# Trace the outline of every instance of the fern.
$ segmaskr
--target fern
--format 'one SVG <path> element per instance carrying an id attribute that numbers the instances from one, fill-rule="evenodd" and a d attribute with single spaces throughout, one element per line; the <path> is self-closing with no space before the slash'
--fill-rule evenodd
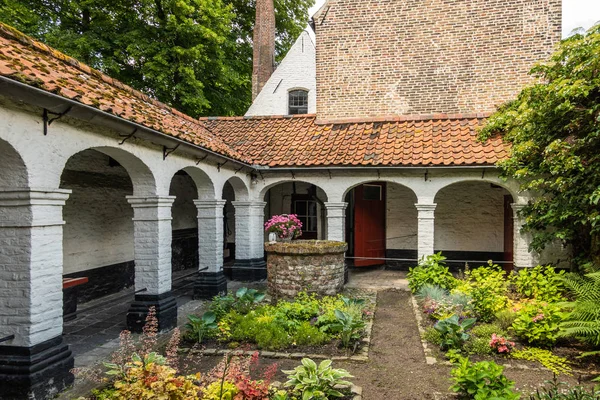
<path id="1" fill-rule="evenodd" d="M 564 305 L 571 310 L 565 321 L 561 325 L 561 331 L 559 336 L 566 337 L 575 337 L 586 343 L 596 346 L 600 346 L 600 270 L 596 267 L 588 266 L 586 275 L 580 275 L 571 273 L 564 276 L 564 284 L 576 300 Z"/>

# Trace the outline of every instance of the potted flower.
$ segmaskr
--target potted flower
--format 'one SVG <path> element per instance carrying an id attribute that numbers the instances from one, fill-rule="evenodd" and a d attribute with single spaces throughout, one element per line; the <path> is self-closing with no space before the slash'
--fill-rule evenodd
<path id="1" fill-rule="evenodd" d="M 274 215 L 270 220 L 265 223 L 265 231 L 270 234 L 275 234 L 277 238 L 283 241 L 290 241 L 301 236 L 302 234 L 301 227 L 302 229 L 302 224 L 295 214 Z M 272 236 L 270 235 L 270 241 Z"/>

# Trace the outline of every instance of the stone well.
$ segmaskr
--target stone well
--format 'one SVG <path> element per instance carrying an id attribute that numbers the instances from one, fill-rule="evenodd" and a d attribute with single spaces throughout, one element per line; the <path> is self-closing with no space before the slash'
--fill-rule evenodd
<path id="1" fill-rule="evenodd" d="M 281 297 L 294 297 L 298 292 L 305 291 L 325 295 L 333 295 L 339 293 L 344 283 L 344 254 L 348 247 L 345 242 L 318 240 L 298 240 L 300 241 L 287 242 L 265 243 L 265 249 L 267 257 L 268 290 L 270 295 L 276 298 Z"/>

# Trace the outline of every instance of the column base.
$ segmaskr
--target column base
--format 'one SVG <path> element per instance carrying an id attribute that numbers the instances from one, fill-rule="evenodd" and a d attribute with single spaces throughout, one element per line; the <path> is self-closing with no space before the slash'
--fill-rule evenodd
<path id="1" fill-rule="evenodd" d="M 70 371 L 74 366 L 74 358 L 68 345 L 64 343 L 60 336 L 30 347 L 10 346 L 0 346 L 0 396 L 3 400 L 46 399 L 53 398 L 59 392 L 73 384 L 74 376 Z"/>
<path id="2" fill-rule="evenodd" d="M 232 280 L 241 281 L 258 281 L 267 279 L 267 268 L 265 260 L 261 257 L 256 259 L 236 259 L 232 267 L 231 268 Z"/>
<path id="3" fill-rule="evenodd" d="M 227 281 L 222 270 L 217 272 L 200 272 L 196 280 L 194 287 L 194 299 L 211 299 L 216 296 L 226 294 L 227 292 Z"/>
<path id="4" fill-rule="evenodd" d="M 159 331 L 167 331 L 177 327 L 177 302 L 171 291 L 156 295 L 139 294 L 135 295 L 135 299 L 127 313 L 127 328 L 132 332 L 142 332 L 148 312 L 149 307 L 154 306 L 156 310 L 156 314 L 158 321 L 158 327 Z"/>

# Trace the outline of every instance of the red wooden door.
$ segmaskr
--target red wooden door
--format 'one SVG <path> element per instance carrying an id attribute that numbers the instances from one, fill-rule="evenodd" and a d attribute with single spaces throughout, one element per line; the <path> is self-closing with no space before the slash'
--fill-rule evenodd
<path id="1" fill-rule="evenodd" d="M 384 264 L 384 261 L 380 259 L 385 257 L 385 251 L 386 247 L 385 238 L 385 226 L 386 222 L 385 217 L 385 183 L 375 183 L 358 186 L 355 190 L 354 223 L 354 257 L 371 257 L 376 259 L 366 260 L 355 260 L 355 266 L 368 266 Z"/>
<path id="2" fill-rule="evenodd" d="M 511 206 L 512 200 L 512 196 L 506 194 L 504 197 L 504 261 L 510 261 L 510 263 L 504 263 L 504 269 L 508 272 L 512 271 L 513 267 L 513 259 L 514 227 L 513 210 Z"/>

